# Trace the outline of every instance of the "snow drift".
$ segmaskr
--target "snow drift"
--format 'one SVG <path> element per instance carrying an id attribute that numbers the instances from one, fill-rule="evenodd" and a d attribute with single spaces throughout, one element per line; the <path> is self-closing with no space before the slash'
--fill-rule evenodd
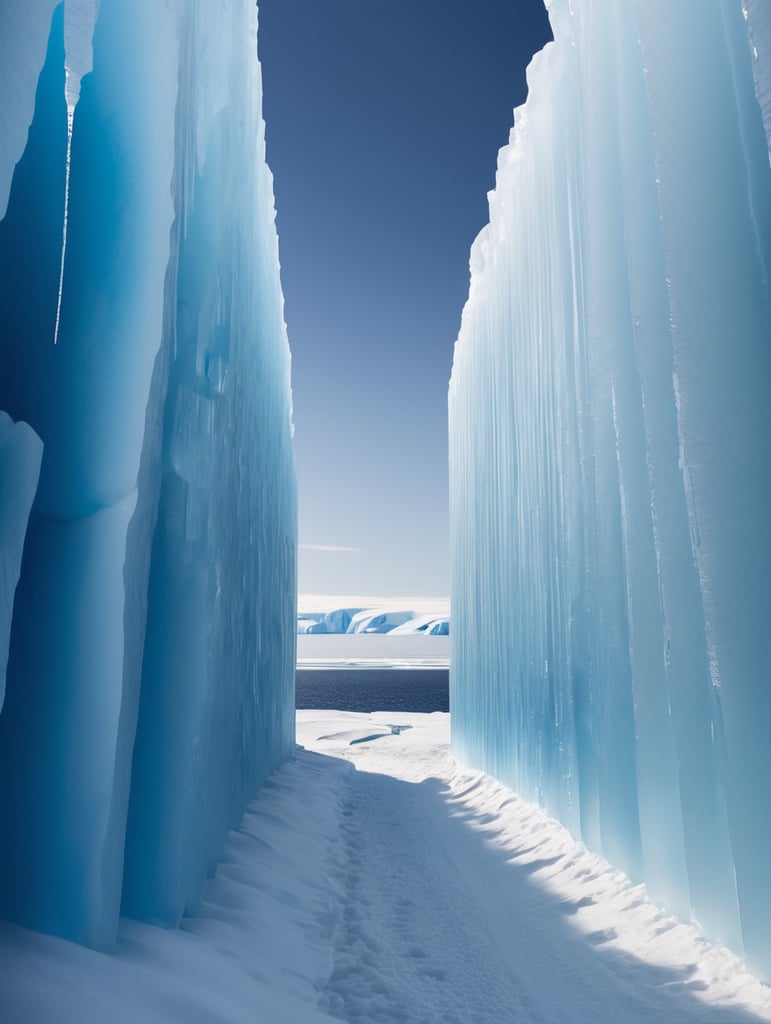
<path id="1" fill-rule="evenodd" d="M 0 916 L 100 948 L 112 943 L 119 913 L 172 925 L 192 907 L 227 835 L 262 780 L 293 748 L 294 716 L 296 514 L 289 375 L 270 174 L 265 163 L 255 6 L 245 0 L 187 3 L 11 0 L 0 7 L 0 216 L 0 405 L 18 426 L 0 425 L 0 481 L 11 508 L 0 520 L 0 658 L 9 633 L 7 693 L 0 721 Z"/>
<path id="2" fill-rule="evenodd" d="M 771 9 L 764 3 L 601 0 L 554 0 L 549 5 L 555 40 L 530 64 L 528 102 L 516 114 L 510 144 L 501 151 L 489 220 L 472 249 L 470 294 L 456 348 L 450 389 L 453 745 L 458 756 L 541 803 L 589 846 L 648 887 L 651 897 L 741 953 L 764 978 L 771 978 L 771 821 L 765 789 L 771 770 L 768 628 L 771 610 L 771 407 L 767 399 L 771 382 L 771 176 L 767 135 Z"/>

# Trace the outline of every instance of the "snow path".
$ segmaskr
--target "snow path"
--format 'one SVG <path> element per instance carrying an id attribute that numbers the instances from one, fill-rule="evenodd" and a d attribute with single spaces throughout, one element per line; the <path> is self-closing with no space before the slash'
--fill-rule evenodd
<path id="1" fill-rule="evenodd" d="M 561 826 L 487 776 L 458 768 L 448 752 L 449 716 L 299 711 L 298 740 L 304 747 L 266 783 L 229 839 L 214 877 L 206 884 L 199 910 L 176 931 L 123 920 L 117 949 L 108 955 L 0 922 L 0 1024 L 333 1024 L 334 1020 L 357 1024 L 756 1024 L 771 1021 L 771 992 L 744 970 L 738 960 L 645 901 L 645 892 L 577 844 Z"/>
<path id="2" fill-rule="evenodd" d="M 328 712 L 298 712 L 298 739 L 317 752 L 352 762 L 357 771 L 347 773 L 341 808 L 341 850 L 335 875 L 342 892 L 332 971 L 319 1005 L 339 1021 L 386 1024 L 583 1024 L 590 1021 L 618 1024 L 728 1024 L 771 1019 L 771 992 L 750 977 L 731 954 L 706 943 L 697 933 L 646 902 L 644 892 L 574 841 L 560 825 L 485 775 L 458 769 L 447 750 L 448 715 L 335 715 L 336 731 Z"/>

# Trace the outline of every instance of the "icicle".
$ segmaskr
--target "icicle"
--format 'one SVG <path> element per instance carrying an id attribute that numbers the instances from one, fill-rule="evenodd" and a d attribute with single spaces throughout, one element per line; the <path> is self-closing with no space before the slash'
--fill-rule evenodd
<path id="1" fill-rule="evenodd" d="M 67 241 L 72 144 L 75 110 L 79 100 L 82 78 L 93 69 L 93 36 L 100 0 L 65 0 L 64 23 L 65 65 L 65 96 L 67 104 L 67 141 L 64 206 L 61 258 L 54 337 L 54 345 L 58 342 L 63 291 L 63 286 Z"/>
<path id="2" fill-rule="evenodd" d="M 68 105 L 67 114 L 67 144 L 65 182 L 64 211 L 60 267 L 54 337 L 54 346 L 58 341 L 58 337 L 61 313 L 63 286 L 68 224 L 71 159 L 71 154 L 74 118 L 74 106 Z"/>

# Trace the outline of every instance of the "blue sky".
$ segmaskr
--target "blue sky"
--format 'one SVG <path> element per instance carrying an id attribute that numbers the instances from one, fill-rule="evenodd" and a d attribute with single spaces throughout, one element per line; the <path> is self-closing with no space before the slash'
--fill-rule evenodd
<path id="1" fill-rule="evenodd" d="M 468 287 L 468 254 L 471 243 L 487 219 L 486 192 L 493 187 L 497 150 L 507 141 L 514 107 L 525 98 L 525 66 L 550 37 L 542 0 L 260 0 L 260 41 L 269 162 L 274 173 L 286 314 L 292 351 L 296 449 L 300 495 L 300 593 L 445 595 L 448 591 L 447 455 L 446 397 L 454 344 Z"/>

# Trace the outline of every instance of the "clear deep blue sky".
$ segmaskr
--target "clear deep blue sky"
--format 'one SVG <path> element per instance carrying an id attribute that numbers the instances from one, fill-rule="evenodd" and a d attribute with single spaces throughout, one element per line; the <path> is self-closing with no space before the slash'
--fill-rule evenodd
<path id="1" fill-rule="evenodd" d="M 532 54 L 552 38 L 541 0 L 260 0 L 260 42 L 269 164 L 274 172 L 286 317 L 293 356 L 294 419 L 300 502 L 300 593 L 442 596 L 448 593 L 447 392 L 454 343 L 468 289 L 468 255 L 472 241 L 487 220 L 486 192 L 493 187 L 498 149 L 507 142 L 514 107 L 525 100 L 525 68 Z M 315 550 L 316 546 L 356 549 L 351 551 Z"/>

